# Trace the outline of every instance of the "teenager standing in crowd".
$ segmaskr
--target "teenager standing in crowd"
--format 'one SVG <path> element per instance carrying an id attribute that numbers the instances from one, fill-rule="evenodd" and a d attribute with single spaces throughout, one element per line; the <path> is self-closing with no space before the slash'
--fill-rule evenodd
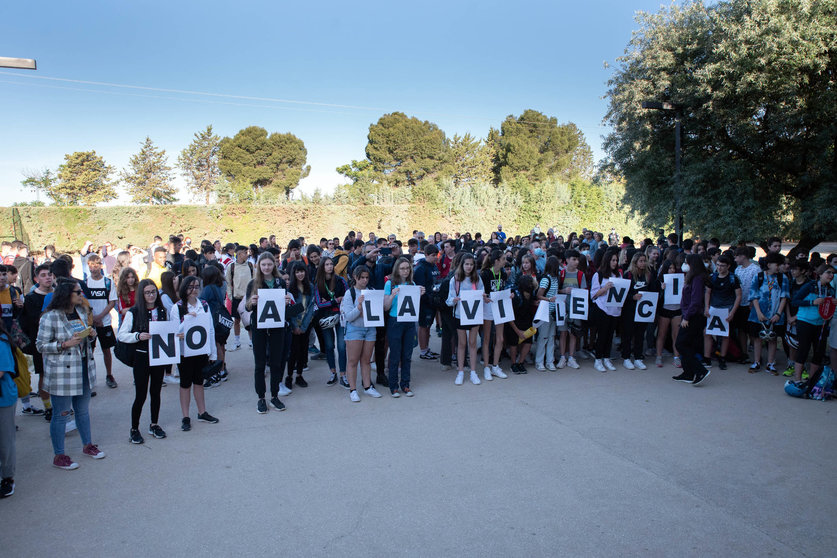
<path id="1" fill-rule="evenodd" d="M 323 257 L 320 261 L 314 283 L 314 297 L 317 310 L 315 317 L 314 327 L 321 332 L 323 345 L 320 347 L 325 354 L 332 375 L 326 385 L 333 385 L 339 383 L 348 390 L 349 386 L 346 376 L 346 352 L 343 327 L 339 327 L 339 314 L 340 304 L 348 287 L 344 279 L 335 273 L 333 259 L 329 257 Z M 337 362 L 334 355 L 336 347 L 338 354 Z M 339 365 L 340 374 L 338 378 L 336 365 Z"/>
<path id="2" fill-rule="evenodd" d="M 716 264 L 717 271 L 709 278 L 706 291 L 704 316 L 708 318 L 710 308 L 725 309 L 730 313 L 726 319 L 729 329 L 741 302 L 741 287 L 736 276 L 730 272 L 732 261 L 729 255 L 720 255 Z M 729 336 L 720 338 L 720 343 L 718 363 L 721 370 L 727 370 L 726 360 L 729 343 Z M 712 335 L 704 335 L 704 365 L 711 364 L 712 347 L 714 343 Z"/>
<path id="3" fill-rule="evenodd" d="M 220 315 L 222 308 L 226 314 L 225 303 L 225 292 L 223 280 L 223 272 L 214 265 L 207 265 L 202 272 L 202 277 L 204 286 L 199 297 L 208 304 L 213 318 L 213 328 L 216 324 L 216 316 Z M 225 358 L 225 348 L 229 333 L 228 329 L 224 335 L 219 328 L 215 328 L 215 340 L 217 359 L 222 365 L 220 372 L 212 377 L 205 380 L 203 388 L 210 388 L 228 380 Z"/>
<path id="4" fill-rule="evenodd" d="M 51 396 L 53 411 L 50 428 L 50 435 L 55 456 L 53 462 L 54 467 L 70 470 L 79 467 L 64 451 L 64 441 L 71 408 L 83 445 L 82 453 L 95 459 L 105 458 L 105 454 L 92 442 L 89 413 L 90 392 L 95 383 L 95 364 L 92 352 L 92 341 L 97 334 L 91 324 L 84 303 L 83 291 L 76 280 L 66 279 L 59 281 L 46 312 L 41 317 L 36 344 L 38 351 L 44 355 L 44 388 Z"/>
<path id="5" fill-rule="evenodd" d="M 159 439 L 167 437 L 165 431 L 159 426 L 158 421 L 161 401 L 160 397 L 165 366 L 149 366 L 149 346 L 148 342 L 151 337 L 149 324 L 154 321 L 166 321 L 168 315 L 154 283 L 147 279 L 140 282 L 138 290 L 141 295 L 134 306 L 127 313 L 118 333 L 118 342 L 136 345 L 133 372 L 135 388 L 135 397 L 131 412 L 131 429 L 128 440 L 134 444 L 141 444 L 145 442 L 139 431 L 139 421 L 147 395 L 150 395 L 150 422 L 148 433 Z"/>
<path id="6" fill-rule="evenodd" d="M 13 343 L 10 333 L 4 324 L 0 323 L 0 499 L 8 497 L 14 494 L 15 488 L 14 478 L 16 469 L 16 435 L 15 414 L 18 392 L 14 377 L 18 375 L 13 352 Z"/>
<path id="7" fill-rule="evenodd" d="M 554 362 L 555 350 L 555 339 L 557 327 L 556 316 L 556 304 L 557 296 L 560 285 L 560 260 L 555 256 L 550 256 L 547 260 L 544 267 L 544 274 L 540 281 L 537 296 L 538 301 L 549 301 L 549 319 L 538 327 L 535 361 L 536 369 L 540 371 L 548 370 L 553 371 L 557 369 Z"/>
<path id="8" fill-rule="evenodd" d="M 414 285 L 412 267 L 407 257 L 401 257 L 396 260 L 390 280 L 386 282 L 384 289 L 384 310 L 389 312 L 387 319 L 387 332 L 390 352 L 388 366 L 389 389 L 393 397 L 400 397 L 399 387 L 405 396 L 410 397 L 414 395 L 410 387 L 411 375 L 411 355 L 417 343 L 416 334 L 416 322 L 397 322 L 398 293 L 401 285 Z M 420 294 L 425 295 L 425 288 L 420 286 Z"/>
<path id="9" fill-rule="evenodd" d="M 679 368 L 682 366 L 680 356 L 677 349 L 675 341 L 679 331 L 682 312 L 679 304 L 664 304 L 666 281 L 666 275 L 680 273 L 684 258 L 675 248 L 667 248 L 665 261 L 661 264 L 658 276 L 660 299 L 658 303 L 657 323 L 658 329 L 656 341 L 656 364 L 658 368 L 663 366 L 662 352 L 666 342 L 666 338 L 671 332 L 672 348 L 674 359 L 674 365 Z"/>
<path id="10" fill-rule="evenodd" d="M 791 304 L 798 308 L 796 322 L 799 345 L 797 352 L 798 357 L 795 366 L 794 380 L 798 381 L 802 379 L 803 368 L 810 352 L 812 352 L 808 366 L 809 376 L 813 376 L 819 369 L 822 364 L 828 341 L 828 326 L 818 311 L 820 306 L 828 297 L 835 297 L 835 289 L 831 283 L 834 279 L 834 268 L 826 264 L 822 264 L 817 270 L 818 279 L 810 281 L 798 291 Z"/>
<path id="11" fill-rule="evenodd" d="M 106 385 L 110 388 L 117 388 L 117 383 L 112 374 L 112 354 L 111 349 L 116 345 L 116 339 L 111 323 L 110 311 L 115 307 L 117 300 L 116 288 L 109 277 L 104 276 L 102 261 L 99 255 L 93 253 L 87 257 L 88 274 L 85 282 L 88 290 L 90 307 L 92 312 L 92 322 L 97 331 L 96 340 L 102 350 L 104 363 L 106 371 Z M 92 346 L 95 351 L 96 342 Z"/>
<path id="12" fill-rule="evenodd" d="M 352 402 L 360 402 L 356 387 L 358 365 L 360 365 L 362 385 L 364 393 L 372 397 L 378 398 L 382 395 L 373 387 L 371 380 L 371 360 L 374 349 L 376 336 L 376 328 L 363 326 L 363 304 L 364 298 L 361 292 L 369 287 L 370 272 L 366 266 L 361 265 L 355 268 L 353 272 L 354 284 L 344 297 L 341 303 L 341 316 L 346 328 L 345 338 L 346 342 L 348 367 L 347 372 L 350 393 L 349 397 Z"/>
<path id="13" fill-rule="evenodd" d="M 290 393 L 294 380 L 294 373 L 296 373 L 296 385 L 300 387 L 308 387 L 307 381 L 301 376 L 308 363 L 308 341 L 316 308 L 314 300 L 313 287 L 308 276 L 308 267 L 302 261 L 292 262 L 289 271 L 291 282 L 288 292 L 293 296 L 295 304 L 300 306 L 300 312 L 288 321 L 292 331 L 290 354 L 287 366 L 287 374 L 284 384 Z"/>
<path id="14" fill-rule="evenodd" d="M 227 296 L 232 302 L 232 307 L 231 315 L 234 321 L 233 333 L 234 335 L 234 347 L 230 350 L 236 350 L 240 349 L 241 345 L 240 335 L 241 331 L 241 321 L 238 309 L 242 300 L 246 298 L 246 290 L 249 283 L 253 278 L 255 266 L 247 262 L 247 247 L 239 245 L 235 249 L 235 260 L 226 268 L 225 277 Z M 247 333 L 252 340 L 252 329 Z M 298 242 L 297 244 L 297 254 L 298 252 Z"/>
<path id="15" fill-rule="evenodd" d="M 457 322 L 457 333 L 458 337 L 457 352 L 457 361 L 458 369 L 455 384 L 461 386 L 464 382 L 464 372 L 466 364 L 470 365 L 470 381 L 475 385 L 479 385 L 481 381 L 476 371 L 477 362 L 477 339 L 479 335 L 480 325 L 462 325 L 459 304 L 461 299 L 460 294 L 463 290 L 471 290 L 480 291 L 485 299 L 484 287 L 476 268 L 476 261 L 472 254 L 464 252 L 449 282 L 449 293 L 445 303 L 454 309 L 454 317 Z M 466 346 L 468 355 L 468 362 L 466 363 Z"/>
<path id="16" fill-rule="evenodd" d="M 653 271 L 649 268 L 646 255 L 642 251 L 638 251 L 632 256 L 628 272 L 624 276 L 632 282 L 621 314 L 621 354 L 625 368 L 631 370 L 637 368 L 644 371 L 647 367 L 644 362 L 643 344 L 647 323 L 635 321 L 636 307 L 638 302 L 642 297 L 642 292 L 653 292 L 656 283 Z"/>
<path id="17" fill-rule="evenodd" d="M 597 333 L 594 368 L 599 372 L 614 371 L 615 367 L 610 358 L 612 350 L 612 341 L 621 310 L 618 306 L 605 306 L 609 291 L 615 286 L 610 279 L 621 276 L 618 267 L 618 252 L 613 250 L 607 250 L 603 256 L 600 268 L 593 276 L 591 286 L 591 298 L 593 302 L 591 306 L 592 319 L 596 323 Z"/>
<path id="18" fill-rule="evenodd" d="M 483 378 L 487 381 L 491 381 L 494 376 L 504 379 L 508 376 L 503 372 L 499 364 L 504 345 L 504 334 L 505 328 L 502 324 L 495 326 L 491 303 L 487 302 L 484 306 L 483 320 L 483 336 L 482 353 L 484 365 Z M 506 259 L 505 253 L 498 249 L 494 249 L 485 258 L 481 272 L 481 278 L 485 293 L 490 297 L 490 292 L 499 292 L 506 289 L 508 276 L 504 268 Z M 494 334 L 493 354 L 491 350 L 492 330 Z"/>
<path id="19" fill-rule="evenodd" d="M 709 375 L 711 371 L 704 367 L 698 356 L 703 348 L 703 334 L 706 324 L 706 319 L 703 313 L 705 293 L 709 278 L 708 271 L 700 255 L 696 254 L 689 254 L 681 270 L 686 274 L 681 301 L 681 307 L 682 317 L 676 343 L 681 356 L 683 370 L 681 374 L 672 378 L 676 381 L 692 383 L 699 386 Z"/>
<path id="20" fill-rule="evenodd" d="M 765 270 L 757 273 L 750 287 L 750 296 L 751 308 L 748 324 L 753 341 L 754 351 L 753 363 L 749 371 L 754 374 L 761 368 L 762 358 L 762 335 L 765 331 L 770 332 L 767 341 L 768 348 L 765 369 L 775 376 L 779 374 L 775 364 L 775 357 L 778 339 L 784 336 L 785 307 L 788 297 L 789 282 L 779 271 L 779 267 L 784 261 L 784 257 L 776 252 L 770 252 L 764 259 Z"/>

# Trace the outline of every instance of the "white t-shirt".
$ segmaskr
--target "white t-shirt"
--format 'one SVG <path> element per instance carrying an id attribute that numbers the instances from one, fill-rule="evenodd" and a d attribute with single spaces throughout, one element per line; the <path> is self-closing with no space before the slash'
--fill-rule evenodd
<path id="1" fill-rule="evenodd" d="M 99 280 L 95 280 L 88 276 L 86 283 L 90 294 L 89 301 L 93 314 L 99 314 L 105 309 L 109 302 L 117 302 L 116 288 L 112 281 L 108 279 L 107 283 L 110 283 L 110 292 L 107 291 L 105 277 Z M 102 318 L 103 326 L 111 326 L 111 321 L 110 312 Z"/>

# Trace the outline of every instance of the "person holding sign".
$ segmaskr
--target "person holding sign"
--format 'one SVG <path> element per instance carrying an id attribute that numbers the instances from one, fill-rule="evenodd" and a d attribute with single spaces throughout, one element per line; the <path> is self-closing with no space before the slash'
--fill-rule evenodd
<path id="1" fill-rule="evenodd" d="M 138 284 L 137 291 L 140 295 L 133 306 L 126 314 L 117 334 L 118 343 L 136 344 L 133 371 L 135 390 L 135 397 L 131 411 L 131 428 L 129 436 L 130 443 L 141 444 L 145 442 L 139 431 L 139 422 L 146 397 L 150 394 L 150 414 L 151 422 L 147 432 L 158 439 L 166 438 L 166 434 L 158 423 L 161 400 L 161 391 L 165 366 L 149 366 L 149 359 L 149 323 L 153 321 L 166 321 L 168 315 L 160 297 L 156 285 L 149 279 L 144 279 Z"/>
<path id="2" fill-rule="evenodd" d="M 348 382 L 350 387 L 350 402 L 360 402 L 360 398 L 357 392 L 356 385 L 358 364 L 360 364 L 363 389 L 365 394 L 375 398 L 382 396 L 374 387 L 371 381 L 371 360 L 375 345 L 377 329 L 373 327 L 364 327 L 363 305 L 364 297 L 361 292 L 369 287 L 370 269 L 364 265 L 360 265 L 353 269 L 354 284 L 341 302 L 341 315 L 346 327 L 345 338 L 348 364 L 347 369 Z"/>
<path id="3" fill-rule="evenodd" d="M 717 271 L 710 277 L 705 296 L 705 303 L 704 314 L 708 319 L 710 315 L 710 308 L 726 309 L 730 312 L 725 320 L 728 331 L 741 302 L 742 290 L 738 279 L 735 275 L 730 273 L 732 259 L 729 255 L 723 254 L 718 259 L 716 263 Z M 729 342 L 729 334 L 725 337 L 721 337 L 718 363 L 721 370 L 727 370 L 726 358 Z M 704 335 L 704 364 L 710 364 L 714 339 L 712 335 Z"/>
<path id="4" fill-rule="evenodd" d="M 675 345 L 681 356 L 683 371 L 680 375 L 671 377 L 676 381 L 683 382 L 689 382 L 696 386 L 700 384 L 711 374 L 698 357 L 702 348 L 702 337 L 706 322 L 703 312 L 705 290 L 709 277 L 701 256 L 697 254 L 688 254 L 685 264 L 681 268 L 686 274 L 681 302 L 682 317 L 680 327 Z"/>
<path id="5" fill-rule="evenodd" d="M 663 304 L 658 313 L 658 329 L 656 343 L 656 367 L 663 367 L 662 351 L 665 344 L 666 337 L 670 332 L 674 357 L 674 365 L 678 368 L 682 367 L 680 357 L 674 341 L 680 328 L 681 314 L 680 304 Z M 665 252 L 666 258 L 662 264 L 658 276 L 659 292 L 663 293 L 667 286 L 665 279 L 666 275 L 681 273 L 682 266 L 686 257 L 674 247 L 670 247 Z"/>
<path id="6" fill-rule="evenodd" d="M 410 397 L 414 395 L 410 387 L 411 355 L 417 343 L 417 322 L 411 322 L 397 321 L 399 285 L 414 285 L 412 265 L 407 257 L 399 257 L 394 266 L 390 280 L 386 282 L 384 289 L 384 309 L 390 313 L 387 322 L 387 337 L 389 344 L 388 377 L 390 392 L 393 397 L 400 397 L 399 387 L 406 397 Z M 421 296 L 425 295 L 425 287 L 419 286 Z M 401 371 L 401 375 L 399 383 L 399 366 Z"/>
<path id="7" fill-rule="evenodd" d="M 504 338 L 506 346 L 512 361 L 511 370 L 517 374 L 526 374 L 525 361 L 530 351 L 535 330 L 533 323 L 537 305 L 535 299 L 536 281 L 531 275 L 521 275 L 517 283 L 518 295 L 513 299 L 514 315 L 514 320 L 504 324 L 505 329 Z"/>
<path id="8" fill-rule="evenodd" d="M 576 349 L 580 340 L 580 335 L 583 325 L 581 320 L 574 320 L 569 318 L 569 306 L 572 299 L 566 296 L 567 306 L 565 310 L 566 319 L 564 324 L 557 327 L 559 333 L 559 348 L 561 355 L 556 368 L 561 369 L 567 366 L 576 370 L 580 367 L 575 357 Z M 559 272 L 559 294 L 571 295 L 574 289 L 587 289 L 587 282 L 584 273 L 579 267 L 581 255 L 577 250 L 571 249 L 565 253 L 566 267 Z"/>
<path id="9" fill-rule="evenodd" d="M 454 309 L 454 317 L 457 321 L 457 333 L 458 337 L 457 354 L 458 371 L 455 381 L 455 385 L 462 385 L 464 381 L 465 353 L 467 344 L 470 368 L 470 381 L 478 386 L 481 382 L 475 369 L 477 362 L 477 354 L 476 345 L 480 325 L 461 325 L 461 314 L 460 305 L 461 298 L 459 293 L 463 290 L 481 291 L 483 298 L 483 303 L 487 304 L 491 299 L 485 294 L 483 284 L 476 270 L 476 262 L 473 255 L 467 252 L 462 254 L 453 276 L 450 280 L 449 291 L 446 304 Z"/>
<path id="10" fill-rule="evenodd" d="M 201 332 L 201 337 L 209 347 L 209 354 L 200 354 L 192 356 L 182 356 L 178 368 L 180 375 L 180 403 L 183 416 L 181 427 L 183 431 L 191 431 L 191 421 L 189 415 L 190 402 L 191 398 L 190 387 L 193 392 L 198 411 L 198 420 L 202 422 L 217 423 L 218 419 L 206 412 L 205 401 L 203 369 L 210 361 L 215 361 L 217 357 L 214 329 L 208 304 L 198 298 L 201 287 L 200 280 L 194 276 L 185 276 L 180 283 L 179 295 L 180 299 L 172 308 L 169 320 L 180 323 L 181 331 L 177 336 L 181 341 L 181 355 L 184 355 L 185 339 L 184 326 L 199 316 L 204 315 L 208 316 L 208 329 Z"/>
<path id="11" fill-rule="evenodd" d="M 490 382 L 494 376 L 504 379 L 508 377 L 499 366 L 500 358 L 503 349 L 505 328 L 503 324 L 494 326 L 494 318 L 491 304 L 487 302 L 484 306 L 483 320 L 483 336 L 482 353 L 484 365 L 483 378 Z M 508 277 L 504 269 L 506 261 L 506 254 L 498 249 L 494 249 L 484 258 L 481 274 L 481 279 L 486 293 L 490 298 L 490 292 L 499 292 L 507 288 L 506 282 Z M 489 360 L 490 345 L 492 326 L 494 330 L 493 360 Z M 511 293 L 512 300 L 515 294 Z"/>
<path id="12" fill-rule="evenodd" d="M 653 292 L 655 288 L 655 275 L 648 265 L 647 258 L 643 252 L 637 250 L 632 257 L 628 271 L 625 276 L 631 282 L 626 301 L 622 309 L 621 350 L 624 368 L 631 370 L 637 368 L 641 370 L 648 369 L 644 363 L 643 342 L 647 324 L 643 322 L 636 322 L 635 318 L 637 302 L 642 299 L 642 292 Z M 630 359 L 633 353 L 633 360 Z"/>
<path id="13" fill-rule="evenodd" d="M 560 282 L 560 260 L 555 256 L 551 256 L 546 260 L 544 276 L 541 278 L 537 294 L 538 301 L 549 301 L 549 319 L 538 328 L 535 361 L 536 369 L 540 371 L 548 370 L 553 371 L 557 369 L 554 362 L 555 350 L 555 337 L 557 326 L 556 303 Z"/>
<path id="14" fill-rule="evenodd" d="M 277 317 L 278 311 L 274 305 L 266 306 L 255 314 L 251 331 L 253 346 L 255 392 L 257 396 L 257 413 L 266 414 L 268 410 L 265 400 L 265 369 L 268 359 L 270 360 L 270 391 L 271 395 L 270 406 L 279 411 L 285 410 L 285 406 L 279 399 L 279 395 L 289 395 L 292 391 L 282 384 L 284 368 L 283 357 L 285 350 L 286 329 L 282 327 L 259 327 L 259 323 L 269 317 Z M 259 290 L 277 289 L 286 290 L 286 282 L 281 278 L 274 256 L 269 252 L 264 252 L 259 256 L 253 272 L 253 279 L 247 283 L 245 298 L 245 308 L 251 312 L 258 309 Z M 285 317 L 286 321 L 293 311 L 289 308 L 294 306 L 294 297 L 286 293 L 282 303 L 286 305 Z"/>
<path id="15" fill-rule="evenodd" d="M 304 262 L 296 261 L 290 265 L 289 274 L 291 282 L 289 292 L 294 298 L 295 304 L 300 307 L 300 312 L 288 321 L 292 332 L 290 352 L 284 384 L 290 393 L 294 380 L 294 373 L 296 373 L 296 385 L 300 387 L 308 387 L 307 381 L 303 378 L 302 373 L 308 362 L 308 342 L 316 307 L 314 303 L 313 288 L 309 276 L 309 268 Z"/>
<path id="16" fill-rule="evenodd" d="M 619 251 L 615 249 L 608 249 L 604 254 L 598 271 L 594 274 L 591 282 L 592 314 L 592 318 L 597 327 L 597 338 L 596 342 L 594 367 L 598 372 L 615 371 L 615 367 L 610 358 L 612 350 L 612 342 L 616 326 L 618 322 L 622 308 L 615 306 L 606 306 L 608 292 L 614 287 L 614 283 L 609 279 L 622 276 L 618 266 Z"/>

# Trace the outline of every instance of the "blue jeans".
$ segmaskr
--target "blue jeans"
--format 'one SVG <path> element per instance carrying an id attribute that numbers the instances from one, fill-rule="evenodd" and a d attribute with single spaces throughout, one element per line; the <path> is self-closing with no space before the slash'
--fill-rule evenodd
<path id="1" fill-rule="evenodd" d="M 335 345 L 335 335 L 336 340 L 338 355 L 339 370 L 341 374 L 346 374 L 347 360 L 344 338 L 344 328 L 337 323 L 334 328 L 322 330 L 324 344 L 323 351 L 325 352 L 328 365 L 331 370 L 336 369 L 334 353 Z"/>
<path id="2" fill-rule="evenodd" d="M 90 389 L 88 374 L 85 369 L 83 376 L 83 395 L 71 396 L 51 396 L 53 411 L 50 427 L 50 435 L 55 456 L 64 454 L 65 429 L 67 421 L 71 418 L 69 412 L 72 407 L 78 431 L 84 446 L 91 444 L 91 432 L 89 415 Z"/>
<path id="3" fill-rule="evenodd" d="M 397 322 L 396 317 L 388 316 L 387 331 L 387 337 L 389 344 L 388 377 L 390 391 L 410 387 L 411 355 L 417 343 L 417 331 L 415 322 Z M 400 365 L 401 371 L 400 384 L 398 370 Z"/>

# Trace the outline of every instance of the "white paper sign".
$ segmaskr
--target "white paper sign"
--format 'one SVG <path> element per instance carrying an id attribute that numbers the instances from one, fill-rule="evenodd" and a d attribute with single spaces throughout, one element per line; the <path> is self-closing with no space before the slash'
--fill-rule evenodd
<path id="1" fill-rule="evenodd" d="M 621 308 L 624 304 L 629 292 L 631 281 L 627 279 L 615 277 L 611 277 L 606 281 L 610 281 L 614 286 L 606 292 L 604 305 L 607 307 L 616 307 Z"/>
<path id="2" fill-rule="evenodd" d="M 504 290 L 490 293 L 492 314 L 494 323 L 497 324 L 503 324 L 514 320 L 514 314 L 511 296 L 511 290 Z"/>
<path id="3" fill-rule="evenodd" d="M 186 316 L 178 331 L 185 333 L 182 356 L 187 357 L 207 354 L 211 354 L 211 348 L 216 339 L 210 338 L 211 314 L 205 313 L 200 313 L 196 317 Z"/>
<path id="4" fill-rule="evenodd" d="M 664 304 L 669 305 L 680 304 L 682 296 L 682 291 L 686 274 L 678 273 L 673 274 L 667 274 L 663 276 L 663 282 L 665 285 Z"/>
<path id="5" fill-rule="evenodd" d="M 384 296 L 383 290 L 362 290 L 361 293 L 364 298 L 362 305 L 362 314 L 364 327 L 385 327 Z"/>
<path id="6" fill-rule="evenodd" d="M 655 292 L 639 292 L 642 298 L 637 302 L 635 312 L 634 321 L 638 323 L 652 323 L 655 319 L 657 306 L 659 298 L 659 294 Z"/>
<path id="7" fill-rule="evenodd" d="M 479 325 L 483 325 L 483 317 L 484 291 L 480 289 L 475 290 L 469 289 L 461 291 L 459 295 L 460 299 L 458 305 L 458 312 L 461 325 L 470 326 Z"/>
<path id="8" fill-rule="evenodd" d="M 149 332 L 152 336 L 148 345 L 149 366 L 160 366 L 172 364 L 176 364 L 180 362 L 180 342 L 176 335 L 179 331 L 180 327 L 180 323 L 167 321 L 153 321 L 149 322 Z"/>
<path id="9" fill-rule="evenodd" d="M 570 295 L 569 310 L 569 318 L 575 320 L 588 320 L 589 302 L 589 292 L 585 289 L 573 288 Z"/>
<path id="10" fill-rule="evenodd" d="M 285 327 L 286 293 L 284 289 L 258 289 L 257 313 L 256 318 L 257 329 L 269 329 Z"/>
<path id="11" fill-rule="evenodd" d="M 397 295 L 397 307 L 396 316 L 397 322 L 419 322 L 420 294 L 420 287 L 413 285 L 402 285 L 397 287 L 399 291 Z"/>
<path id="12" fill-rule="evenodd" d="M 548 322 L 550 317 L 549 314 L 549 302 L 544 300 L 540 300 L 533 320 L 533 324 L 536 328 Z"/>
<path id="13" fill-rule="evenodd" d="M 709 316 L 707 320 L 706 334 L 721 337 L 729 337 L 729 323 L 727 319 L 729 315 L 729 309 L 725 308 L 720 308 L 710 307 L 709 312 Z"/>
<path id="14" fill-rule="evenodd" d="M 567 313 L 568 295 L 564 294 L 560 294 L 556 296 L 556 326 L 562 326 L 566 325 Z"/>

